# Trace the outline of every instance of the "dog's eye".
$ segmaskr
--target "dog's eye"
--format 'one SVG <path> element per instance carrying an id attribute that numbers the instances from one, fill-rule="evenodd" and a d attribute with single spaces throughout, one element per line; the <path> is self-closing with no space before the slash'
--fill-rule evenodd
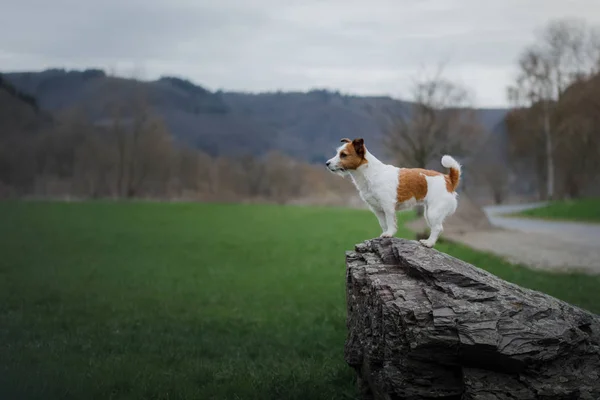
<path id="1" fill-rule="evenodd" d="M 344 158 L 348 155 L 345 153 L 341 153 L 340 156 L 340 158 Z"/>

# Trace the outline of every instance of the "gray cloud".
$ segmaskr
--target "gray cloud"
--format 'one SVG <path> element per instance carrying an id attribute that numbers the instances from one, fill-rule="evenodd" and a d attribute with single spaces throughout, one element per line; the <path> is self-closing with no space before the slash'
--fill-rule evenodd
<path id="1" fill-rule="evenodd" d="M 125 73 L 134 66 L 140 69 L 145 78 L 154 78 L 162 74 L 180 75 L 213 89 L 260 91 L 282 89 L 304 90 L 316 87 L 327 87 L 348 93 L 406 95 L 410 80 L 423 67 L 432 72 L 440 61 L 447 61 L 446 74 L 470 87 L 475 94 L 479 105 L 501 105 L 505 103 L 505 88 L 510 79 L 518 53 L 533 37 L 534 30 L 553 18 L 569 16 L 586 18 L 589 22 L 600 23 L 600 4 L 595 0 L 577 0 L 569 2 L 558 0 L 507 0 L 493 3 L 476 0 L 375 0 L 371 2 L 350 0 L 315 1 L 282 0 L 146 0 L 111 0 L 90 2 L 71 0 L 25 0 L 5 5 L 0 20 L 0 64 L 3 70 L 32 70 L 62 66 L 69 68 L 100 67 Z"/>

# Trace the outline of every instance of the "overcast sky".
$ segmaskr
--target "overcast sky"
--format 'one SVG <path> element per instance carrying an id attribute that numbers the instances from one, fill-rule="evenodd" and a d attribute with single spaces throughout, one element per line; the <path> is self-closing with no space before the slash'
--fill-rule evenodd
<path id="1" fill-rule="evenodd" d="M 50 67 L 82 68 L 97 67 L 123 74 L 135 73 L 145 79 L 152 79 L 164 74 L 185 77 L 210 89 L 255 91 L 276 90 L 307 90 L 315 87 L 337 89 L 345 93 L 390 95 L 396 97 L 406 97 L 410 80 L 421 72 L 433 73 L 440 62 L 446 62 L 445 74 L 472 89 L 478 106 L 501 106 L 506 104 L 505 89 L 511 78 L 519 51 L 532 40 L 535 29 L 556 17 L 584 17 L 591 23 L 600 23 L 600 0 L 377 0 L 365 1 L 343 0 L 115 0 L 10 0 L 3 3 L 0 18 L 0 71 L 39 70 Z"/>

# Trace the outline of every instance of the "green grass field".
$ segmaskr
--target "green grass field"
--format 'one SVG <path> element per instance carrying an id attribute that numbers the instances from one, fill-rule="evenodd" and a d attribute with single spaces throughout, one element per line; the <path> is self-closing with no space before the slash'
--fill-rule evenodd
<path id="1" fill-rule="evenodd" d="M 0 203 L 0 399 L 348 399 L 355 398 L 353 374 L 342 359 L 345 334 L 344 252 L 360 241 L 380 234 L 376 221 L 371 212 L 339 209 L 264 206 L 137 203 L 8 203 Z M 600 313 L 600 278 L 535 272 L 506 264 L 497 258 L 443 242 L 439 249 L 474 263 L 520 285 L 538 289 Z M 411 236 L 403 228 L 398 235 Z"/>
<path id="2" fill-rule="evenodd" d="M 553 202 L 543 207 L 527 210 L 516 215 L 520 216 L 548 219 L 563 220 L 569 220 L 587 222 L 600 222 L 600 198 L 588 198 L 583 199 L 564 201 L 559 201 Z"/>

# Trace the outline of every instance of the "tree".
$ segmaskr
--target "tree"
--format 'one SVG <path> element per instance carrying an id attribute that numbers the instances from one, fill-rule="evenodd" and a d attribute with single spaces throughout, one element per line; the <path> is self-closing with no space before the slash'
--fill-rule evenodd
<path id="1" fill-rule="evenodd" d="M 271 151 L 265 155 L 264 162 L 264 173 L 266 184 L 265 192 L 270 199 L 280 204 L 284 204 L 291 199 L 299 196 L 303 187 L 303 180 L 306 177 L 298 174 L 301 171 L 299 162 L 277 151 Z"/>
<path id="2" fill-rule="evenodd" d="M 508 174 L 506 165 L 494 159 L 484 159 L 477 166 L 474 176 L 476 182 L 483 187 L 487 187 L 495 204 L 502 204 L 506 198 L 508 191 Z"/>
<path id="3" fill-rule="evenodd" d="M 386 112 L 386 117 L 383 142 L 389 154 L 399 164 L 413 167 L 426 168 L 431 161 L 438 161 L 445 154 L 464 155 L 468 150 L 468 146 L 481 134 L 481 126 L 476 119 L 474 111 L 469 108 L 470 98 L 468 91 L 464 88 L 442 77 L 439 71 L 434 77 L 422 79 L 415 82 L 411 89 L 411 102 L 409 110 L 393 110 Z"/>
<path id="4" fill-rule="evenodd" d="M 561 172 L 557 178 L 562 185 L 563 192 L 570 197 L 578 197 L 582 194 L 586 187 L 593 186 L 600 174 L 600 161 L 597 156 L 600 152 L 600 73 L 591 78 L 579 81 L 567 88 L 557 106 L 556 115 L 557 149 L 556 160 Z"/>
<path id="5" fill-rule="evenodd" d="M 531 108 L 535 105 L 539 105 L 538 125 L 544 143 L 546 171 L 546 196 L 549 200 L 555 197 L 555 135 L 553 121 L 553 115 L 556 111 L 556 105 L 569 85 L 596 73 L 600 65 L 600 36 L 596 29 L 588 27 L 584 21 L 573 19 L 552 20 L 538 35 L 536 42 L 524 49 L 518 60 L 518 74 L 514 85 L 509 86 L 507 93 L 510 102 L 517 107 Z"/>
<path id="6" fill-rule="evenodd" d="M 485 139 L 482 144 L 476 150 L 473 155 L 469 157 L 468 163 L 470 172 L 469 179 L 475 184 L 463 186 L 465 192 L 474 197 L 482 195 L 490 196 L 496 205 L 504 202 L 509 193 L 509 179 L 511 171 L 509 163 L 506 157 L 506 144 L 504 135 L 500 132 L 493 131 L 485 133 Z"/>
<path id="7" fill-rule="evenodd" d="M 148 101 L 148 94 L 141 82 L 135 82 L 126 94 L 108 104 L 106 109 L 109 119 L 107 126 L 116 154 L 116 170 L 115 183 L 117 195 L 121 197 L 136 197 L 144 190 L 152 192 L 157 190 L 156 186 L 161 185 L 165 186 L 170 165 L 172 147 L 171 136 L 162 120 L 156 115 Z M 152 189 L 147 185 L 155 185 Z"/>
<path id="8" fill-rule="evenodd" d="M 113 152 L 103 132 L 97 129 L 95 130 L 90 127 L 82 143 L 76 149 L 73 176 L 73 190 L 79 195 L 86 197 L 98 198 L 112 195 L 111 180 L 111 175 L 114 169 L 114 157 L 111 156 Z"/>

